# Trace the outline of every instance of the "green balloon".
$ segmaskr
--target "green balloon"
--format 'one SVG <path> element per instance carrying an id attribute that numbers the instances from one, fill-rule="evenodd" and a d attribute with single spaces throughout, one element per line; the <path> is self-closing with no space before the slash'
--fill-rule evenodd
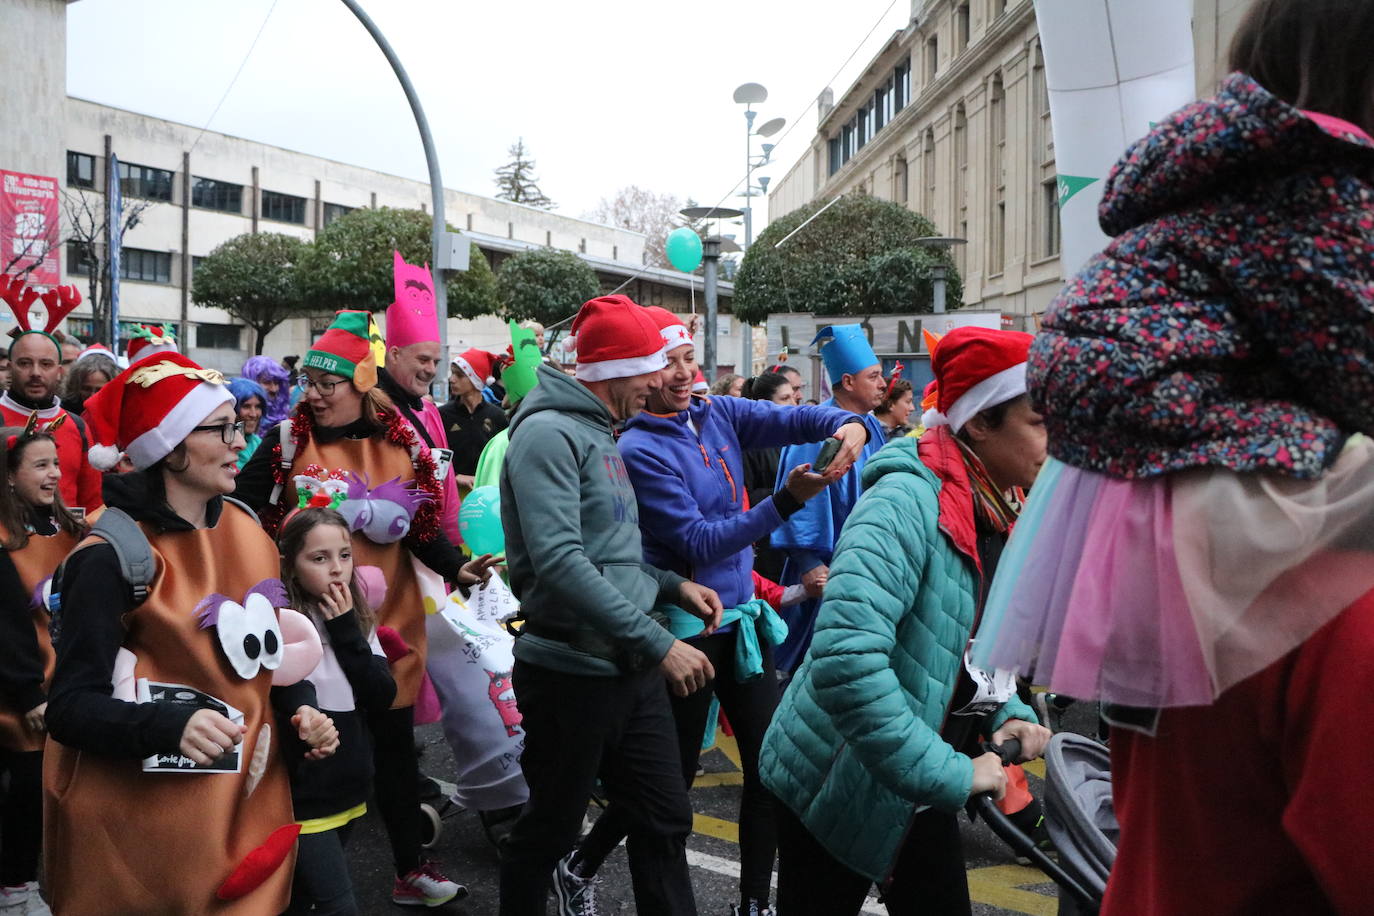
<path id="1" fill-rule="evenodd" d="M 476 488 L 463 498 L 459 513 L 459 525 L 462 538 L 475 556 L 486 554 L 500 555 L 505 552 L 504 533 L 501 521 L 499 487 L 489 485 Z"/>
<path id="2" fill-rule="evenodd" d="M 671 265 L 682 272 L 693 272 L 701 263 L 703 248 L 701 239 L 695 232 L 686 227 L 680 227 L 670 232 L 665 241 L 665 252 Z"/>

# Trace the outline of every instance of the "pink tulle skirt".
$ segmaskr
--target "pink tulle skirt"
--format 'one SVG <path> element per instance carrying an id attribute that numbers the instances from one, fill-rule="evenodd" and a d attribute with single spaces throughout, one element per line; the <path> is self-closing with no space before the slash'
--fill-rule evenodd
<path id="1" fill-rule="evenodd" d="M 1374 443 L 1353 436 L 1331 470 L 1316 482 L 1206 468 L 1147 480 L 1122 480 L 1074 468 L 1052 459 L 1044 466 L 999 564 L 973 649 L 975 665 L 1016 670 L 1060 693 L 1149 708 L 1210 704 L 1221 692 L 1282 658 L 1374 585 Z"/>

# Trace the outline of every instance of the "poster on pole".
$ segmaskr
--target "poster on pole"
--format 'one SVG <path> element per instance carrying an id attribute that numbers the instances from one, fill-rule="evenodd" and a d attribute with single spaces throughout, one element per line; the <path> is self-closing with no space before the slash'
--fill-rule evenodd
<path id="1" fill-rule="evenodd" d="M 31 286 L 52 287 L 60 285 L 60 260 L 59 186 L 57 178 L 0 170 L 0 272 L 15 275 L 27 273 L 27 281 Z"/>
<path id="2" fill-rule="evenodd" d="M 1054 142 L 1062 239 L 1062 268 L 1066 276 L 1075 273 L 1109 241 L 1098 225 L 1097 208 L 1108 173 L 1130 143 L 1147 134 L 1154 123 L 1196 98 L 1192 28 L 1193 0 L 1158 0 L 1149 4 L 1133 0 L 1035 0 L 1035 12 L 1044 60 Z"/>

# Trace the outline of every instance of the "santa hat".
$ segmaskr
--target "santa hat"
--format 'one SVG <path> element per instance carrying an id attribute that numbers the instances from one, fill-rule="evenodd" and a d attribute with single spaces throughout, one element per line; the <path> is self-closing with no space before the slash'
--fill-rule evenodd
<path id="1" fill-rule="evenodd" d="M 90 463 L 99 470 L 111 470 L 118 463 L 121 452 L 127 454 L 137 470 L 146 469 L 170 453 L 217 408 L 234 400 L 219 371 L 204 368 L 180 353 L 170 352 L 146 356 L 112 380 L 86 401 L 82 418 L 93 444 L 88 453 Z"/>
<path id="2" fill-rule="evenodd" d="M 152 354 L 166 352 L 178 352 L 173 325 L 137 324 L 132 331 L 126 351 L 126 356 L 130 364 Z"/>
<path id="3" fill-rule="evenodd" d="M 571 330 L 576 337 L 577 361 L 575 373 L 577 379 L 587 382 L 632 377 L 660 370 L 668 364 L 664 352 L 664 340 L 657 325 L 644 308 L 622 294 L 594 298 L 584 304 L 574 320 Z"/>
<path id="4" fill-rule="evenodd" d="M 692 389 L 694 393 L 704 394 L 709 393 L 710 387 L 706 380 L 702 371 L 698 369 L 693 380 Z"/>
<path id="5" fill-rule="evenodd" d="M 681 346 L 688 346 L 695 344 L 684 323 L 679 317 L 665 309 L 655 306 L 648 306 L 643 308 L 658 327 L 663 341 L 665 354 Z"/>
<path id="6" fill-rule="evenodd" d="M 116 361 L 116 354 L 107 347 L 101 343 L 96 342 L 84 348 L 78 355 L 74 361 L 73 365 L 79 364 L 85 358 L 92 355 L 101 355 L 107 357 L 112 361 Z"/>
<path id="7" fill-rule="evenodd" d="M 427 266 L 423 268 L 409 264 L 394 250 L 393 270 L 395 299 L 386 312 L 386 348 L 401 348 L 418 343 L 435 343 L 439 341 L 438 325 L 432 277 Z"/>
<path id="8" fill-rule="evenodd" d="M 377 379 L 377 361 L 371 338 L 373 330 L 370 313 L 362 310 L 340 310 L 333 322 L 305 355 L 301 364 L 303 368 L 313 368 L 350 379 L 358 391 L 365 392 L 375 387 Z"/>
<path id="9" fill-rule="evenodd" d="M 452 358 L 452 365 L 460 370 L 479 391 L 493 382 L 493 365 L 495 358 L 493 354 L 473 347 Z"/>
<path id="10" fill-rule="evenodd" d="M 954 329 L 939 338 L 932 352 L 932 367 L 937 387 L 937 410 L 944 418 L 932 417 L 926 426 L 942 425 L 940 418 L 955 432 L 981 411 L 1013 399 L 1026 392 L 1026 366 L 1032 335 L 1026 333 L 973 327 Z"/>

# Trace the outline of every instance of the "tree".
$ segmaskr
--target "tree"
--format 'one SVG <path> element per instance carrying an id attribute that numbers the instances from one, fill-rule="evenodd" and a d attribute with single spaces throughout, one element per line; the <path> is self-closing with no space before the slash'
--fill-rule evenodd
<path id="1" fill-rule="evenodd" d="M 432 217 L 422 211 L 384 207 L 355 209 L 320 230 L 303 263 L 301 282 L 304 297 L 316 310 L 331 311 L 343 308 L 378 310 L 386 308 L 394 299 L 392 250 L 398 251 L 410 264 L 423 264 L 432 261 Z M 471 245 L 469 270 L 452 273 L 446 280 L 449 317 L 470 318 L 498 311 L 494 274 L 482 251 L 475 244 Z"/>
<path id="2" fill-rule="evenodd" d="M 102 194 L 94 191 L 63 189 L 62 194 L 62 206 L 69 230 L 66 241 L 74 243 L 84 257 L 88 287 L 87 301 L 98 337 L 109 327 L 111 296 L 109 271 L 108 218 L 107 198 Z M 146 210 L 154 204 L 151 200 L 123 198 L 121 235 L 122 239 L 140 223 Z"/>
<path id="3" fill-rule="evenodd" d="M 646 236 L 645 261 L 652 266 L 670 267 L 664 248 L 667 235 L 675 229 L 689 223 L 678 213 L 685 205 L 673 194 L 660 194 L 632 185 L 619 189 L 610 199 L 603 197 L 593 209 L 584 214 L 582 218 L 642 233 Z"/>
<path id="4" fill-rule="evenodd" d="M 528 157 L 521 137 L 508 149 L 508 153 L 513 161 L 495 170 L 497 185 L 499 189 L 497 198 L 549 210 L 555 209 L 556 204 L 542 192 L 537 183 L 538 179 L 534 173 L 536 162 Z"/>
<path id="5" fill-rule="evenodd" d="M 739 320 L 759 324 L 772 312 L 807 312 L 823 315 L 854 315 L 931 312 L 933 308 L 932 267 L 946 265 L 948 308 L 957 308 L 962 302 L 962 281 L 947 250 L 919 247 L 915 239 L 939 234 L 930 220 L 898 204 L 863 195 L 846 195 L 780 247 L 773 247 L 824 206 L 824 201 L 816 201 L 771 223 L 745 254 L 735 280 L 733 310 Z"/>
<path id="6" fill-rule="evenodd" d="M 303 303 L 299 283 L 299 270 L 309 244 L 296 237 L 278 233 L 250 233 L 237 236 L 223 243 L 201 260 L 194 274 L 191 297 L 198 304 L 223 310 L 252 328 L 255 333 L 254 354 L 261 355 L 266 335 L 285 320 L 307 314 L 311 309 Z"/>
<path id="7" fill-rule="evenodd" d="M 506 259 L 497 271 L 497 287 L 502 306 L 502 318 L 518 320 L 533 319 L 545 325 L 557 324 L 575 313 L 583 303 L 599 294 L 600 286 L 595 273 L 585 262 L 571 252 L 542 248 L 520 252 Z"/>

